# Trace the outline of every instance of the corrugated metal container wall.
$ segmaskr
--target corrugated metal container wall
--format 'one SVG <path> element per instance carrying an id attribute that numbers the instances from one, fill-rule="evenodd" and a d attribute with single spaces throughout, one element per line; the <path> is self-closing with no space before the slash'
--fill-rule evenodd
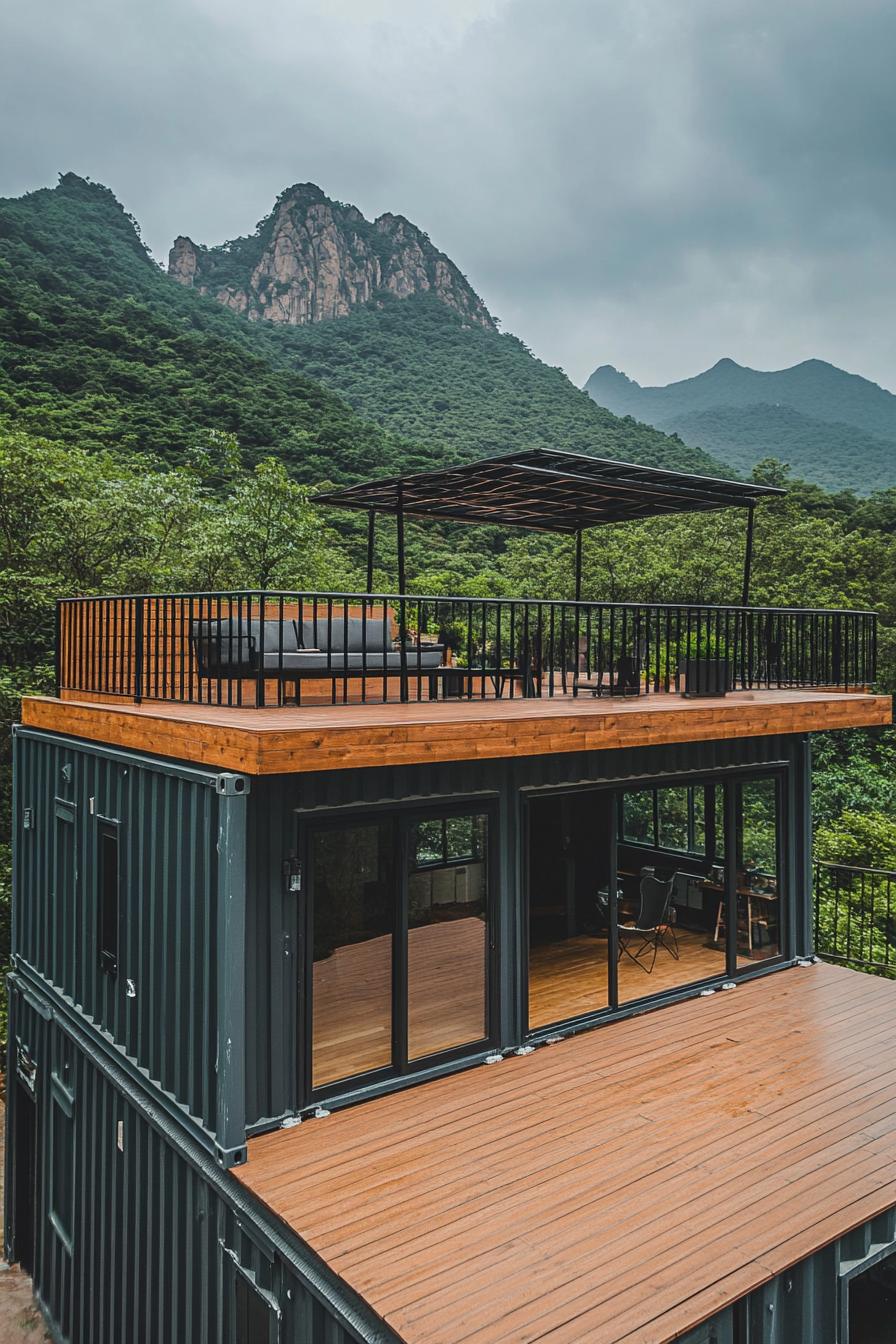
<path id="1" fill-rule="evenodd" d="M 858 1333 L 856 1320 L 850 1321 L 850 1282 L 883 1259 L 896 1255 L 896 1210 L 890 1210 L 787 1270 L 742 1300 L 680 1338 L 679 1344 L 846 1344 L 846 1340 L 891 1339 L 890 1330 L 885 1334 Z"/>
<path id="2" fill-rule="evenodd" d="M 71 1344 L 229 1344 L 262 1337 L 238 1332 L 236 1316 L 256 1320 L 269 1322 L 269 1339 L 314 1344 L 391 1343 L 395 1337 L 361 1304 L 348 1296 L 341 1311 L 341 1285 L 313 1262 L 301 1264 L 298 1250 L 282 1243 L 276 1230 L 260 1222 L 240 1186 L 174 1126 L 114 1068 L 99 1066 L 85 1052 L 89 1039 L 56 1017 L 49 1005 L 18 985 L 11 992 L 10 1167 L 22 1179 L 20 1126 L 37 1123 L 34 1284 L 36 1292 L 61 1341 Z M 32 1066 L 36 1107 L 23 1097 L 20 1066 Z M 22 1254 L 22 1245 L 9 1242 L 23 1233 L 7 1222 L 7 1252 Z"/>
<path id="3" fill-rule="evenodd" d="M 16 733 L 16 861 L 13 945 L 17 964 L 56 990 L 211 1134 L 216 1131 L 216 1012 L 218 941 L 220 800 L 214 774 L 171 766 L 21 730 Z M 118 872 L 117 966 L 113 972 L 101 965 L 99 938 L 101 864 L 98 849 L 103 828 L 117 838 Z"/>
<path id="4" fill-rule="evenodd" d="M 295 964 L 298 934 L 297 897 L 286 890 L 282 863 L 296 850 L 301 815 L 312 812 L 483 796 L 499 799 L 498 935 L 501 962 L 505 969 L 520 964 L 523 935 L 519 869 L 523 830 L 522 797 L 529 790 L 667 775 L 695 774 L 784 762 L 789 768 L 788 827 L 790 831 L 788 889 L 802 898 L 791 901 L 792 943 L 797 955 L 811 950 L 810 875 L 809 748 L 804 738 L 771 736 L 620 750 L 402 767 L 387 767 L 267 777 L 253 781 L 248 826 L 246 1034 L 251 1046 L 247 1060 L 247 1124 L 264 1127 L 296 1109 L 297 987 Z M 499 1026 L 502 1045 L 514 1045 L 520 1032 L 519 1004 L 513 993 L 513 975 L 504 974 Z"/>

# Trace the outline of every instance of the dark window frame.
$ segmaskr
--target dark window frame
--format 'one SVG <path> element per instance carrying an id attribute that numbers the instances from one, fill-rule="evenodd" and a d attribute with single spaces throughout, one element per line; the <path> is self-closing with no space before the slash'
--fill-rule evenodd
<path id="1" fill-rule="evenodd" d="M 96 921 L 98 958 L 101 971 L 114 979 L 118 972 L 120 945 L 121 895 L 122 884 L 121 827 L 118 820 L 102 816 L 96 816 Z M 107 855 L 107 845 L 110 841 L 114 843 L 114 888 L 110 890 L 107 881 L 109 876 L 106 865 Z M 109 935 L 110 929 L 114 929 L 114 937 L 110 939 Z"/>
<path id="2" fill-rule="evenodd" d="M 448 822 L 457 818 L 455 814 L 446 814 L 436 818 L 417 818 L 414 823 L 415 827 L 425 821 L 441 821 L 441 855 L 434 860 L 418 860 L 415 846 L 412 859 L 411 870 L 416 872 L 467 865 L 482 861 L 482 854 L 473 849 L 463 854 L 450 854 L 448 830 Z M 479 813 L 468 814 L 464 813 L 459 815 L 479 815 Z"/>
<path id="3" fill-rule="evenodd" d="M 282 1310 L 279 1302 L 280 1277 L 276 1261 L 268 1261 L 270 1288 L 261 1282 L 257 1270 L 243 1263 L 239 1253 L 226 1243 L 223 1238 L 218 1238 L 218 1244 L 222 1254 L 225 1276 L 230 1282 L 225 1288 L 225 1324 L 229 1326 L 226 1332 L 227 1344 L 256 1344 L 255 1339 L 243 1337 L 238 1334 L 240 1293 L 250 1294 L 245 1301 L 265 1310 L 264 1326 L 268 1337 L 261 1344 L 279 1344 L 281 1337 Z M 266 1258 L 256 1245 L 251 1249 L 266 1262 Z"/>
<path id="4" fill-rule="evenodd" d="M 267 1339 L 262 1344 L 275 1344 L 277 1337 L 277 1314 L 266 1295 L 245 1272 L 237 1272 L 233 1276 L 234 1338 L 234 1344 L 260 1344 L 254 1331 L 242 1336 L 239 1332 L 241 1296 L 245 1296 L 244 1308 L 247 1312 L 253 1309 L 264 1314 L 262 1328 L 266 1328 Z"/>
<path id="5" fill-rule="evenodd" d="M 792 772 L 790 763 L 786 760 L 751 765 L 723 767 L 712 770 L 653 776 L 637 780 L 616 779 L 590 783 L 523 789 L 524 823 L 521 829 L 521 852 L 520 857 L 522 914 L 521 965 L 518 978 L 520 1018 L 524 1042 L 538 1041 L 566 1030 L 583 1029 L 643 1012 L 646 1006 L 693 997 L 706 987 L 716 987 L 724 981 L 739 981 L 770 972 L 787 964 L 791 956 L 793 896 L 784 878 L 789 870 L 793 844 L 789 826 L 789 797 Z M 609 942 L 608 990 L 609 1006 L 581 1015 L 560 1019 L 546 1026 L 528 1027 L 529 920 L 528 807 L 532 800 L 569 793 L 608 791 L 616 796 L 617 827 L 612 832 L 611 867 L 620 843 L 638 848 L 639 842 L 620 841 L 622 796 L 626 792 L 638 792 L 684 785 L 721 787 L 721 817 L 715 816 L 715 824 L 723 838 L 721 853 L 717 846 L 715 860 L 725 868 L 725 895 L 728 935 L 725 970 L 719 974 L 619 1004 L 616 970 L 616 902 L 611 890 L 611 932 Z M 736 844 L 726 845 L 725 811 L 735 807 L 737 786 L 750 781 L 770 777 L 775 780 L 775 809 L 777 844 L 777 885 L 785 900 L 779 907 L 779 954 L 746 966 L 737 966 L 736 941 Z M 684 856 L 708 861 L 709 855 Z M 722 858 L 730 846 L 731 859 Z"/>
<path id="6" fill-rule="evenodd" d="M 716 837 L 724 832 L 724 827 L 719 825 L 715 795 L 716 785 L 700 781 L 686 784 L 672 784 L 662 783 L 619 790 L 617 821 L 617 843 L 625 845 L 660 851 L 694 859 L 721 860 L 724 853 L 724 844 L 718 844 Z M 688 792 L 687 805 L 687 847 L 683 848 L 663 843 L 661 812 L 659 795 L 667 787 L 686 787 Z M 632 838 L 626 834 L 624 798 L 627 793 L 642 793 L 652 795 L 652 839 L 647 841 Z M 702 849 L 696 842 L 697 824 L 697 790 L 703 792 L 703 827 L 705 839 Z"/>
<path id="7" fill-rule="evenodd" d="M 297 1110 L 301 1110 L 389 1082 L 400 1082 L 444 1065 L 485 1054 L 495 1048 L 498 1029 L 499 974 L 497 960 L 500 880 L 498 867 L 499 797 L 490 794 L 478 797 L 383 805 L 374 807 L 298 811 L 299 851 L 307 880 L 299 917 L 301 974 L 298 986 L 298 1033 Z M 315 831 L 377 824 L 391 820 L 397 856 L 396 906 L 392 945 L 392 1059 L 389 1065 L 314 1088 L 312 1077 L 313 1024 L 312 1019 L 314 884 L 311 843 Z M 408 973 L 407 945 L 409 876 L 414 872 L 444 866 L 435 863 L 416 867 L 412 851 L 415 826 L 421 821 L 485 815 L 487 826 L 485 853 L 447 865 L 453 867 L 476 862 L 487 863 L 486 920 L 487 937 L 485 982 L 486 1034 L 481 1039 L 431 1055 L 408 1059 L 407 1031 Z"/>
<path id="8" fill-rule="evenodd" d="M 75 1167 L 75 1153 L 76 1139 L 74 1123 L 75 1096 L 72 1090 L 54 1068 L 50 1074 L 50 1106 L 48 1184 L 48 1219 L 65 1250 L 71 1257 L 74 1245 Z M 60 1132 L 65 1123 L 65 1154 L 59 1151 L 63 1140 Z M 64 1173 L 62 1190 L 60 1188 L 60 1172 Z"/>

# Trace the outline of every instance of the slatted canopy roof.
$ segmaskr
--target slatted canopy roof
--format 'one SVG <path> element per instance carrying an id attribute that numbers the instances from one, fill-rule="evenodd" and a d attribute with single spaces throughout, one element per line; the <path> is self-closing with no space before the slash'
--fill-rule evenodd
<path id="1" fill-rule="evenodd" d="M 385 513 L 444 518 L 573 534 L 592 526 L 668 514 L 754 506 L 760 499 L 785 493 L 778 488 L 665 470 L 557 450 L 537 449 L 507 454 L 441 469 L 375 480 L 315 495 L 318 503 Z"/>

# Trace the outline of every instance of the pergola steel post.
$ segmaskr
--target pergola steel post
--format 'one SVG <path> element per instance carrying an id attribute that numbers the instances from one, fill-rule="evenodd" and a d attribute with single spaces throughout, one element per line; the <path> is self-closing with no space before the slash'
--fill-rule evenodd
<path id="1" fill-rule="evenodd" d="M 367 575 L 366 590 L 369 595 L 373 592 L 374 561 L 375 543 L 375 529 L 376 511 L 371 508 L 368 512 L 367 547 Z"/>
<path id="2" fill-rule="evenodd" d="M 749 504 L 748 509 L 747 529 L 745 545 L 742 596 L 741 605 L 745 607 L 749 605 L 752 558 L 754 530 L 754 521 L 755 505 Z"/>
<path id="3" fill-rule="evenodd" d="M 735 643 L 733 665 L 733 677 L 736 679 L 739 666 L 741 685 L 746 688 L 750 681 L 750 669 L 748 665 L 749 631 L 749 615 L 746 609 L 749 604 L 753 546 L 755 505 L 751 503 L 748 507 L 747 527 L 745 540 L 744 561 L 741 603 L 743 610 L 739 621 L 735 621 Z M 741 645 L 738 649 L 738 639 Z"/>
<path id="4" fill-rule="evenodd" d="M 575 602 L 581 601 L 582 576 L 582 559 L 583 529 L 580 528 L 576 533 L 575 552 Z"/>
<path id="5" fill-rule="evenodd" d="M 402 702 L 408 702 L 407 643 L 405 549 L 404 514 L 404 496 L 403 483 L 399 483 L 397 491 L 396 525 L 397 531 L 397 562 L 398 566 L 400 665 L 400 698 Z"/>

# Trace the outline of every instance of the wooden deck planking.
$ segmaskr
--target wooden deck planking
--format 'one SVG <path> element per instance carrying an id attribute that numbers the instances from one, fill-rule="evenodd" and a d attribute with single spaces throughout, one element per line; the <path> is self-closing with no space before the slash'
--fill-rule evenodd
<path id="1" fill-rule="evenodd" d="M 485 759 L 881 725 L 892 721 L 892 697 L 860 692 L 767 690 L 735 693 L 720 699 L 692 700 L 661 694 L 624 700 L 592 697 L 500 700 L 257 709 L 144 701 L 143 705 L 83 703 L 49 697 L 27 697 L 23 702 L 23 722 L 30 726 L 253 775 L 431 762 Z"/>
<path id="2" fill-rule="evenodd" d="M 585 1034 L 533 1054 L 423 1085 L 305 1125 L 249 1141 L 249 1163 L 234 1174 L 289 1223 L 409 1344 L 580 1344 L 662 1344 L 896 1201 L 896 1063 L 889 1048 L 896 1030 L 896 986 L 840 968 L 819 966 L 786 971 Z"/>

